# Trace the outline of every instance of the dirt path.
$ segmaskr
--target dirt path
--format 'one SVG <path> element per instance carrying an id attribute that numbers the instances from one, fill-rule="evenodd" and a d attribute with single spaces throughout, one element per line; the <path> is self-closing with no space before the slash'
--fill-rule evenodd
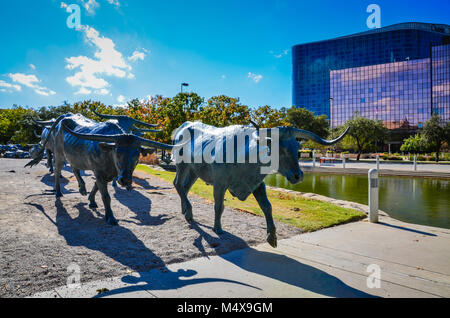
<path id="1" fill-rule="evenodd" d="M 136 173 L 134 189 L 130 193 L 121 188 L 110 188 L 113 210 L 120 226 L 108 226 L 103 219 L 104 211 L 100 197 L 97 193 L 98 210 L 89 209 L 87 197 L 80 196 L 75 178 L 69 170 L 63 171 L 63 199 L 56 201 L 53 193 L 54 177 L 48 173 L 43 163 L 32 169 L 22 168 L 27 161 L 16 159 L 0 159 L 0 297 L 21 297 L 66 284 L 69 274 L 67 269 L 70 264 L 76 263 L 81 269 L 81 282 L 121 275 L 129 271 L 144 271 L 157 267 L 165 271 L 165 264 L 184 261 L 201 256 L 225 253 L 229 251 L 264 242 L 267 233 L 264 218 L 226 208 L 223 217 L 223 227 L 226 232 L 219 237 L 212 230 L 214 215 L 212 204 L 191 194 L 195 223 L 189 225 L 180 211 L 180 200 L 172 184 L 143 173 Z M 276 222 L 279 240 L 300 233 L 298 229 Z M 92 188 L 93 182 L 92 172 L 88 172 L 84 177 L 88 190 Z"/>

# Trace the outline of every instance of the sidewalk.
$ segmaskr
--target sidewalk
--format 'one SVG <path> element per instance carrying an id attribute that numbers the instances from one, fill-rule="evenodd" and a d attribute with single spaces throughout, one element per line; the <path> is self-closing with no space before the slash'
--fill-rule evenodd
<path id="1" fill-rule="evenodd" d="M 154 269 L 144 273 L 133 273 L 122 277 L 87 283 L 78 288 L 60 287 L 48 292 L 37 294 L 33 297 L 178 297 L 186 298 L 197 297 L 371 297 L 450 297 L 450 230 L 403 223 L 386 216 L 380 216 L 380 224 L 370 224 L 366 220 L 300 235 L 280 241 L 277 249 L 273 249 L 267 244 L 247 248 L 219 256 L 203 257 L 182 263 L 172 264 L 162 269 Z M 380 288 L 369 288 L 367 283 L 369 275 L 374 273 L 368 270 L 368 265 L 370 269 L 380 267 Z M 110 291 L 99 295 L 97 290 L 105 288 Z"/>
<path id="2" fill-rule="evenodd" d="M 417 170 L 415 171 L 412 163 L 388 163 L 380 162 L 379 167 L 379 174 L 386 176 L 408 176 L 427 177 L 450 178 L 450 165 L 446 164 L 417 164 Z M 346 162 L 345 169 L 341 161 L 331 164 L 320 164 L 319 160 L 316 161 L 314 169 L 312 161 L 299 161 L 300 165 L 304 171 L 309 171 L 329 173 L 363 174 L 366 175 L 370 169 L 377 167 L 375 162 L 356 162 L 354 161 Z"/>

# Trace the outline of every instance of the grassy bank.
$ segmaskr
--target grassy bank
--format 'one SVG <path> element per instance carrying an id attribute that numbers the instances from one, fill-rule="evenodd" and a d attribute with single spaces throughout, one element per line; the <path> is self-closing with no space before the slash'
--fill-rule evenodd
<path id="1" fill-rule="evenodd" d="M 316 200 L 305 198 L 299 195 L 294 195 L 270 189 L 267 189 L 267 193 L 272 206 L 274 219 L 300 228 L 306 232 L 313 231 L 343 223 L 359 220 L 365 217 L 365 214 L 359 211 L 340 207 L 333 204 Z M 264 216 L 258 204 L 252 195 L 247 200 L 243 202 L 234 197 L 227 191 L 225 199 L 225 205 L 242 211 L 262 216 Z M 200 178 L 194 185 L 190 192 L 210 201 L 213 202 L 213 187 L 206 185 Z M 156 170 L 144 165 L 138 165 L 136 170 L 156 176 L 172 183 L 175 176 L 174 172 Z"/>

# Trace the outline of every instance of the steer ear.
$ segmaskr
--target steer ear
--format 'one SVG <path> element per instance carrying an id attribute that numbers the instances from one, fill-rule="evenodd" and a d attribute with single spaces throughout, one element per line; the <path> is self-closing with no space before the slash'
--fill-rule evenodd
<path id="1" fill-rule="evenodd" d="M 152 148 L 141 147 L 140 150 L 141 152 L 144 157 L 151 154 L 155 152 L 155 150 L 156 149 Z"/>
<path id="2" fill-rule="evenodd" d="M 113 150 L 115 147 L 115 143 L 109 143 L 101 142 L 97 144 L 99 145 L 99 147 L 102 151 L 106 151 Z"/>

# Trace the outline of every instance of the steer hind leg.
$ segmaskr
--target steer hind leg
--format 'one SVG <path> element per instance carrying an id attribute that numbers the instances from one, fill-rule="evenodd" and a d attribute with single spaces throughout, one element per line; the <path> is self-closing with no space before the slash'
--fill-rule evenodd
<path id="1" fill-rule="evenodd" d="M 214 206 L 215 212 L 214 229 L 213 227 L 214 232 L 218 234 L 222 234 L 223 232 L 221 222 L 221 218 L 223 213 L 224 207 L 224 199 L 226 191 L 226 188 L 220 186 L 214 185 L 213 194 L 214 192 Z"/>
<path id="2" fill-rule="evenodd" d="M 110 225 L 117 225 L 118 223 L 113 214 L 111 207 L 111 199 L 108 192 L 107 187 L 107 182 L 100 180 L 97 178 L 96 184 L 101 194 L 105 209 L 105 216 L 106 222 Z"/>
<path id="3" fill-rule="evenodd" d="M 85 188 L 85 183 L 80 174 L 80 170 L 73 168 L 73 172 L 78 182 L 79 188 L 79 190 L 80 194 L 84 196 L 87 195 L 86 186 Z"/>
<path id="4" fill-rule="evenodd" d="M 272 214 L 272 207 L 267 197 L 266 188 L 265 184 L 263 181 L 259 186 L 253 193 L 254 196 L 262 210 L 264 214 L 266 219 L 267 231 L 268 235 L 267 237 L 267 241 L 273 248 L 277 247 L 277 241 L 276 230 L 273 219 Z"/>
<path id="5" fill-rule="evenodd" d="M 187 194 L 189 190 L 193 183 L 193 181 L 191 185 L 189 181 L 197 178 L 192 175 L 193 173 L 184 165 L 177 165 L 177 171 L 176 176 L 174 180 L 174 185 L 179 195 L 181 200 L 181 204 L 182 214 L 184 214 L 187 221 L 190 222 L 193 220 L 192 207 L 188 199 Z"/>
<path id="6" fill-rule="evenodd" d="M 54 172 L 55 182 L 55 193 L 57 198 L 62 197 L 63 195 L 61 191 L 61 187 L 60 183 L 61 173 L 64 162 L 65 161 L 61 160 L 58 156 L 55 156 L 55 168 Z"/>
<path id="7" fill-rule="evenodd" d="M 53 173 L 54 172 L 53 163 L 53 154 L 50 150 L 46 150 L 47 156 L 47 166 L 49 170 L 50 173 Z"/>
<path id="8" fill-rule="evenodd" d="M 88 198 L 90 202 L 89 207 L 92 208 L 97 208 L 98 206 L 96 202 L 95 201 L 95 196 L 98 191 L 98 188 L 97 183 L 95 183 L 92 190 L 91 191 Z"/>

